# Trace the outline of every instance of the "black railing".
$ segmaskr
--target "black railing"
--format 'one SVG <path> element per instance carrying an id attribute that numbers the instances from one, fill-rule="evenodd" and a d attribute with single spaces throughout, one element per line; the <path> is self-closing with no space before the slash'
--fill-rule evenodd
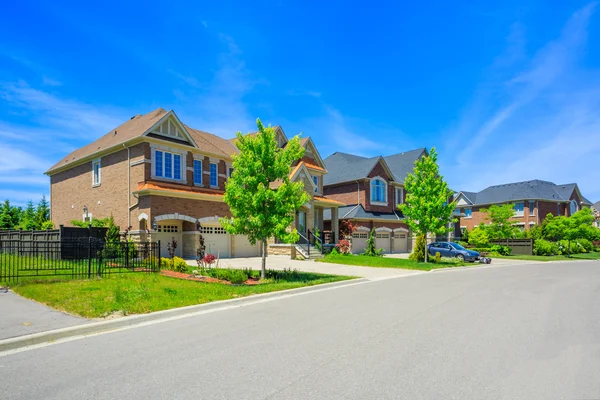
<path id="1" fill-rule="evenodd" d="M 296 243 L 296 245 L 306 252 L 307 256 L 310 257 L 310 248 L 311 246 L 309 238 L 308 238 L 303 235 L 299 233 L 300 238 L 299 239 Z M 308 234 L 310 234 L 310 231 L 308 231 Z"/>
<path id="2" fill-rule="evenodd" d="M 91 237 L 79 240 L 43 241 L 0 240 L 0 284 L 8 284 L 17 282 L 24 279 L 32 280 L 53 279 L 88 279 L 94 277 L 102 277 L 116 273 L 143 272 L 158 272 L 160 268 L 160 242 L 123 242 L 107 243 Z"/>

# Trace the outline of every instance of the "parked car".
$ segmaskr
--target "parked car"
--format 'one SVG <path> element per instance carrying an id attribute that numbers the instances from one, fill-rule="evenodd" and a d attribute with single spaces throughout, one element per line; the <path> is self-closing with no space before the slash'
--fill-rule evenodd
<path id="1" fill-rule="evenodd" d="M 469 250 L 465 248 L 459 244 L 454 242 L 435 242 L 427 245 L 429 255 L 434 256 L 438 251 L 442 257 L 454 257 L 459 259 L 462 261 L 474 262 L 480 259 L 480 254 L 475 251 Z"/>

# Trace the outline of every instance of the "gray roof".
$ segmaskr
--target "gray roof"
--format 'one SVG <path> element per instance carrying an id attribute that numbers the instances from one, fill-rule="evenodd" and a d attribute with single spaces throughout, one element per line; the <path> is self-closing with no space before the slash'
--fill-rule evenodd
<path id="1" fill-rule="evenodd" d="M 402 183 L 406 177 L 413 169 L 414 163 L 427 149 L 422 148 L 384 157 L 378 156 L 369 158 L 340 152 L 334 153 L 324 160 L 325 165 L 328 172 L 324 178 L 324 185 L 330 185 L 339 183 L 355 181 L 366 178 L 378 161 L 382 160 L 389 168 L 393 175 L 394 180 Z"/>
<path id="2" fill-rule="evenodd" d="M 577 187 L 576 183 L 557 185 L 551 182 L 539 180 L 526 181 L 491 186 L 479 192 L 462 192 L 473 205 L 483 205 L 530 199 L 535 200 L 564 201 L 569 201 L 572 191 Z M 582 199 L 583 203 L 592 204 L 584 196 Z"/>
<path id="3" fill-rule="evenodd" d="M 341 219 L 384 219 L 386 220 L 397 221 L 405 219 L 400 211 L 394 211 L 393 213 L 389 213 L 369 212 L 365 211 L 362 205 L 347 205 L 349 206 L 339 207 L 338 210 L 338 218 Z M 326 221 L 331 220 L 331 209 L 324 209 L 323 214 L 323 219 Z"/>
<path id="4" fill-rule="evenodd" d="M 600 211 L 600 201 L 599 201 L 595 203 L 594 202 L 593 206 L 596 210 Z"/>

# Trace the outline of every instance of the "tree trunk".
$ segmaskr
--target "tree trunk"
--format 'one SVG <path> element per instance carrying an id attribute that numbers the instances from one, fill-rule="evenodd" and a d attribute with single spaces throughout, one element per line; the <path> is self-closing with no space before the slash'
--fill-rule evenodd
<path id="1" fill-rule="evenodd" d="M 568 256 L 570 259 L 571 255 L 571 242 L 572 241 L 568 240 Z"/>
<path id="2" fill-rule="evenodd" d="M 428 259 L 427 238 L 428 235 L 426 233 L 424 236 L 425 240 L 424 257 L 424 262 L 427 263 L 428 261 Z"/>
<path id="3" fill-rule="evenodd" d="M 261 275 L 261 279 L 265 279 L 266 273 L 266 250 L 267 246 L 266 239 L 263 239 L 262 242 L 262 258 Z"/>

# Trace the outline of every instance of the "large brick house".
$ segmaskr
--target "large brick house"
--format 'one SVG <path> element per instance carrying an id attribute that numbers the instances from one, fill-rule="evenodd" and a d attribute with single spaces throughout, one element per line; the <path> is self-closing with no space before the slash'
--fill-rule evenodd
<path id="1" fill-rule="evenodd" d="M 376 247 L 383 249 L 387 253 L 397 253 L 410 252 L 412 245 L 411 235 L 398 206 L 405 201 L 404 180 L 408 174 L 413 171 L 415 161 L 427 154 L 424 148 L 384 157 L 380 156 L 368 158 L 339 152 L 333 154 L 325 159 L 325 165 L 329 173 L 325 177 L 324 195 L 347 205 L 338 209 L 340 221 L 346 220 L 358 227 L 352 236 L 352 253 L 361 253 L 364 249 L 369 232 L 374 228 L 376 233 Z M 326 222 L 330 216 L 326 214 Z"/>
<path id="2" fill-rule="evenodd" d="M 51 219 L 55 225 L 69 225 L 72 220 L 87 220 L 112 216 L 121 228 L 130 227 L 133 240 L 161 240 L 163 254 L 166 254 L 166 243 L 173 238 L 179 243 L 176 254 L 185 257 L 195 257 L 199 232 L 203 234 L 208 251 L 221 257 L 258 256 L 261 252 L 259 244 L 251 245 L 245 235 L 228 235 L 220 225 L 219 218 L 231 215 L 223 199 L 226 181 L 232 172 L 232 155 L 238 152 L 234 139 L 227 140 L 215 135 L 192 128 L 182 123 L 174 112 L 160 108 L 145 115 L 137 115 L 93 142 L 70 153 L 47 171 L 51 181 Z M 326 208 L 334 218 L 333 225 L 337 228 L 337 207 L 343 204 L 323 196 L 323 178 L 328 172 L 311 138 L 302 138 L 301 142 L 306 151 L 304 158 L 293 165 L 291 178 L 295 181 L 302 180 L 312 199 L 299 210 L 294 224 L 301 233 L 318 226 L 323 231 L 323 213 Z M 288 140 L 282 128 L 276 127 L 277 141 L 282 148 Z"/>
<path id="3" fill-rule="evenodd" d="M 463 191 L 456 194 L 457 211 L 460 211 L 460 226 L 462 230 L 466 229 L 471 230 L 482 223 L 489 223 L 485 219 L 486 215 L 481 210 L 495 204 L 514 204 L 515 214 L 513 221 L 522 230 L 529 230 L 533 226 L 541 223 L 548 214 L 569 216 L 581 209 L 593 205 L 581 193 L 576 183 L 558 185 L 551 182 L 539 180 L 532 180 L 491 186 L 479 192 L 469 192 Z"/>

